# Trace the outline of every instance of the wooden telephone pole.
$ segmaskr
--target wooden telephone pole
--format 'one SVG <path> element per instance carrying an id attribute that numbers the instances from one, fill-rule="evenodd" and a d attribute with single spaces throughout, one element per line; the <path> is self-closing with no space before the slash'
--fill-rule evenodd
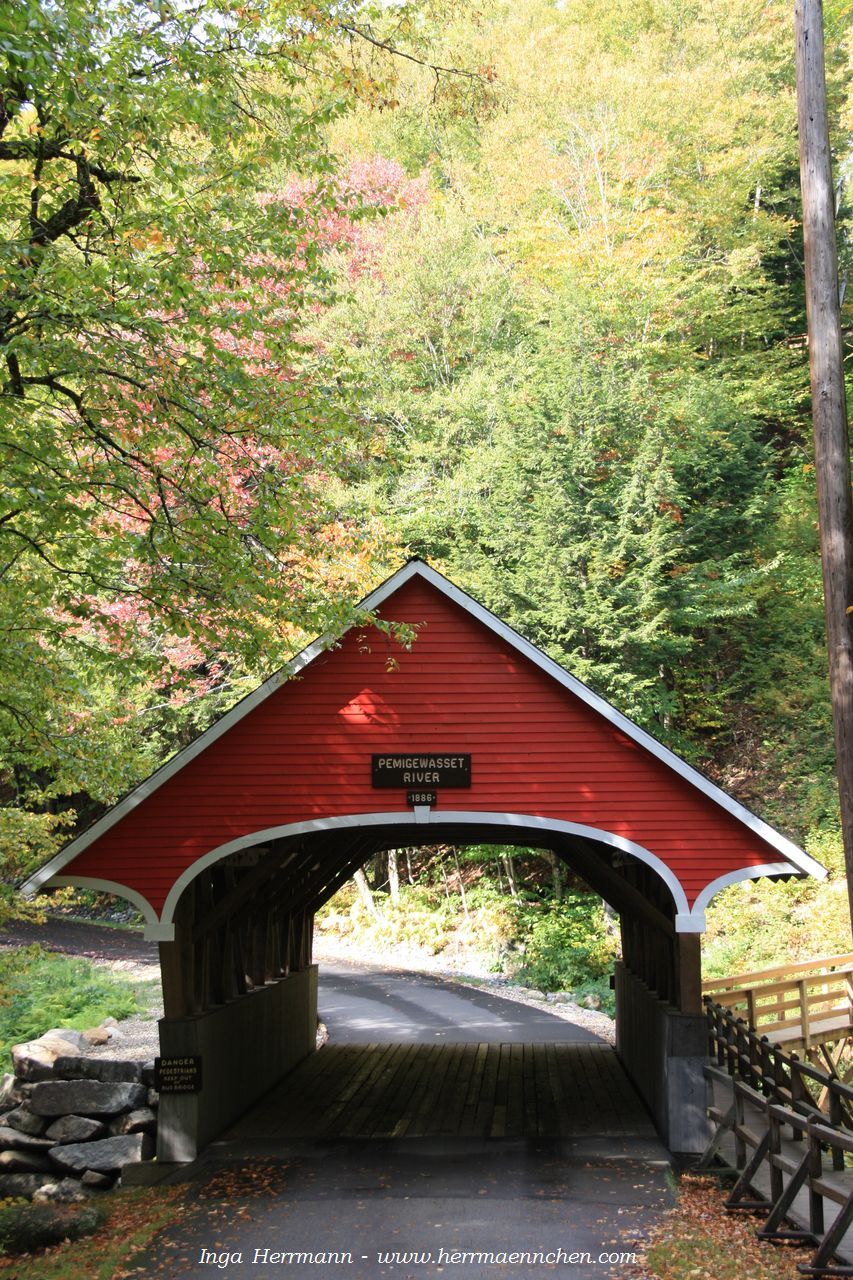
<path id="1" fill-rule="evenodd" d="M 795 0 L 798 120 L 805 257 L 805 274 L 811 392 L 828 653 L 840 804 L 848 888 L 853 917 L 853 611 L 853 495 L 851 491 L 850 453 L 844 380 L 834 206 L 825 81 L 822 0 Z"/>

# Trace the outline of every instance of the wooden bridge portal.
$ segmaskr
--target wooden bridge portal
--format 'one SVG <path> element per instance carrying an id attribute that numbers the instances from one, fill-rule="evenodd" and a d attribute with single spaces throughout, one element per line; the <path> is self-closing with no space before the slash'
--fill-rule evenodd
<path id="1" fill-rule="evenodd" d="M 311 951 L 314 912 L 377 850 L 443 842 L 512 844 L 553 850 L 620 914 L 623 956 L 616 975 L 618 1053 L 672 1151 L 700 1151 L 705 1141 L 705 1030 L 701 1001 L 700 941 L 706 905 L 719 888 L 755 876 L 826 875 L 822 867 L 422 561 L 411 561 L 364 601 L 365 612 L 385 623 L 404 623 L 413 639 L 406 647 L 372 622 L 317 641 L 132 792 L 29 879 L 25 892 L 71 883 L 118 893 L 138 905 L 161 952 L 165 1008 L 160 1030 L 162 1055 L 201 1060 L 201 1089 L 161 1098 L 160 1158 L 188 1160 L 314 1048 L 317 975 Z"/>

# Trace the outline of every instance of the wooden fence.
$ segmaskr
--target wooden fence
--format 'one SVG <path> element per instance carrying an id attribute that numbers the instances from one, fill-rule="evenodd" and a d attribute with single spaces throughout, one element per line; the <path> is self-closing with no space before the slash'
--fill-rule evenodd
<path id="1" fill-rule="evenodd" d="M 717 1128 L 699 1164 L 708 1169 L 720 1158 L 727 1135 L 733 1138 L 735 1184 L 725 1206 L 732 1212 L 744 1210 L 766 1214 L 766 1221 L 756 1234 L 772 1241 L 798 1241 L 815 1247 L 809 1262 L 798 1267 L 803 1274 L 815 1276 L 853 1276 L 853 1265 L 837 1256 L 853 1218 L 853 1169 L 846 1168 L 853 1151 L 853 1090 L 831 1067 L 823 1070 L 779 1045 L 737 1015 L 738 1004 L 726 1005 L 716 996 L 706 995 L 711 1064 L 706 1073 L 712 1083 L 724 1080 L 730 1088 L 730 1105 L 709 1110 Z M 796 1228 L 786 1222 L 799 1192 L 807 1192 L 808 1228 Z M 756 1185 L 761 1167 L 769 1174 L 769 1192 L 763 1194 Z M 824 1203 L 836 1206 L 835 1216 L 827 1226 Z M 730 994 L 743 991 L 744 987 L 731 987 Z"/>
<path id="2" fill-rule="evenodd" d="M 771 1044 L 792 1052 L 803 1053 L 814 1063 L 823 1062 L 832 1075 L 837 1070 L 840 1050 L 829 1051 L 828 1044 L 842 1045 L 853 1032 L 853 952 L 823 959 L 806 961 L 766 970 L 739 974 L 703 983 L 703 994 L 737 1017 L 741 1017 Z"/>

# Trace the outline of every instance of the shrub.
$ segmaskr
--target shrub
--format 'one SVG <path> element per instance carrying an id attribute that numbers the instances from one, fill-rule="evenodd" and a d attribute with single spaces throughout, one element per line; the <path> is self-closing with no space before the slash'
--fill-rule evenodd
<path id="1" fill-rule="evenodd" d="M 5 1254 L 16 1255 L 29 1253 L 60 1244 L 66 1240 L 76 1240 L 96 1232 L 105 1221 L 107 1214 L 106 1205 L 90 1203 L 82 1204 L 31 1203 L 15 1200 L 0 1204 L 0 1248 Z"/>
<path id="2" fill-rule="evenodd" d="M 522 908 L 523 932 L 526 936 L 523 966 L 516 973 L 517 979 L 525 985 L 546 991 L 587 989 L 591 983 L 597 991 L 599 983 L 611 971 L 617 948 L 616 939 L 607 930 L 602 901 L 592 894 L 572 893 L 560 903 L 551 902 L 544 912 L 530 907 Z"/>

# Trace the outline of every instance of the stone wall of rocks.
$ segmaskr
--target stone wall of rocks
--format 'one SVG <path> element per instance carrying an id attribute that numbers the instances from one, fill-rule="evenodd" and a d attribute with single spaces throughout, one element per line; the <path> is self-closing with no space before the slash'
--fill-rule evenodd
<path id="1" fill-rule="evenodd" d="M 12 1052 L 14 1074 L 6 1074 L 0 1083 L 0 1197 L 21 1196 L 38 1200 L 73 1200 L 114 1187 L 124 1166 L 154 1156 L 158 1097 L 154 1089 L 154 1061 L 119 1060 L 91 1055 L 91 1046 L 105 1042 L 109 1031 L 104 1027 L 82 1032 L 58 1028 L 29 1043 L 15 1046 Z"/>

